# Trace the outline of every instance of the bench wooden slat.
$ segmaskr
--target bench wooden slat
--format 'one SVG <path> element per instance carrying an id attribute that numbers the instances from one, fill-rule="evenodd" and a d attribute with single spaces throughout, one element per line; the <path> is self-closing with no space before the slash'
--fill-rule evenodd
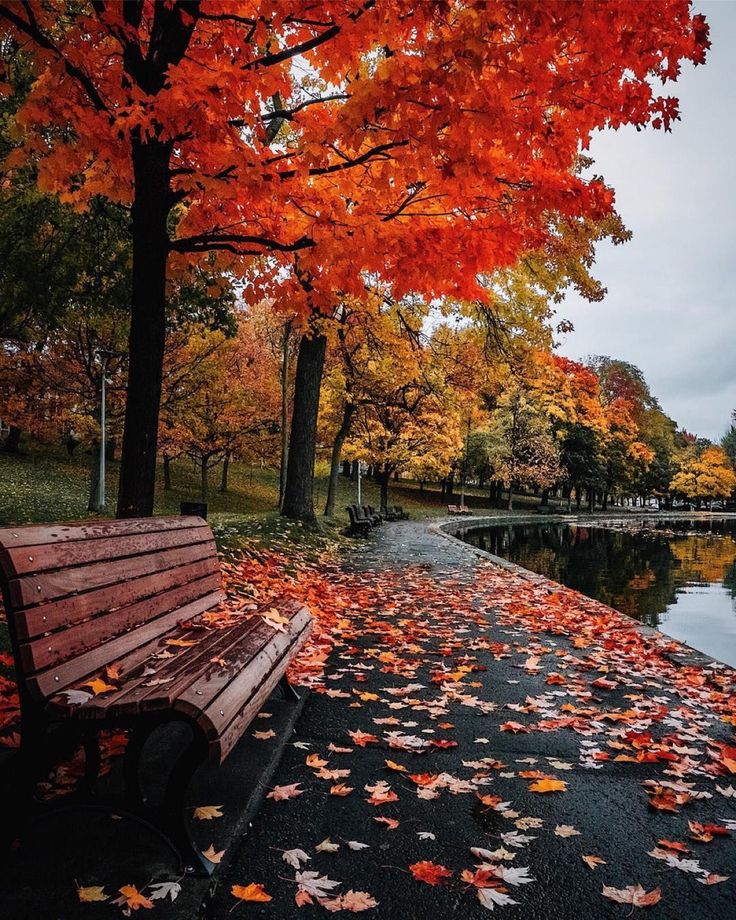
<path id="1" fill-rule="evenodd" d="M 155 669 L 155 673 L 139 676 L 123 685 L 118 693 L 96 699 L 92 705 L 98 710 L 99 717 L 104 717 L 106 709 L 111 709 L 116 715 L 127 716 L 141 711 L 142 702 L 147 698 L 158 696 L 174 683 L 186 687 L 193 678 L 192 673 L 201 673 L 212 657 L 217 657 L 245 632 L 255 628 L 257 621 L 248 619 L 223 629 L 209 630 L 201 633 L 197 630 L 182 629 L 162 637 L 158 645 L 164 649 L 166 639 L 182 639 L 196 641 L 196 645 L 184 649 L 170 648 L 176 654 L 174 658 L 154 659 L 148 662 L 149 666 Z M 153 680 L 167 680 L 166 684 L 150 685 Z M 155 646 L 150 653 L 157 651 Z"/>
<path id="2" fill-rule="evenodd" d="M 63 541 L 86 540 L 135 534 L 177 530 L 192 527 L 205 527 L 209 533 L 209 527 L 204 519 L 194 516 L 162 516 L 156 517 L 121 520 L 91 521 L 71 524 L 67 523 L 44 525 L 32 525 L 17 527 L 6 527 L 2 529 L 2 546 L 6 549 L 24 546 L 55 544 Z"/>
<path id="3" fill-rule="evenodd" d="M 290 633 L 274 633 L 255 655 L 251 655 L 246 661 L 242 660 L 240 669 L 234 669 L 230 680 L 208 705 L 204 712 L 205 719 L 214 726 L 218 735 L 230 723 L 242 707 L 243 700 L 252 694 L 253 689 L 262 683 L 293 644 L 294 635 Z M 309 624 L 310 615 L 303 607 L 292 620 L 294 631 L 298 634 Z M 190 698 L 189 693 L 180 696 L 177 700 L 177 707 Z"/>
<path id="4" fill-rule="evenodd" d="M 212 760 L 220 763 L 224 760 L 260 710 L 273 691 L 278 682 L 286 673 L 289 664 L 293 656 L 305 642 L 310 632 L 309 623 L 298 636 L 292 636 L 292 642 L 278 664 L 266 678 L 253 696 L 245 700 L 242 707 L 229 724 L 218 736 L 210 739 L 210 756 Z M 207 731 L 200 716 L 199 724 Z"/>
<path id="5" fill-rule="evenodd" d="M 210 596 L 221 588 L 219 573 L 209 573 L 203 577 L 177 585 L 164 593 L 118 609 L 113 616 L 109 614 L 95 617 L 20 644 L 19 651 L 24 666 L 28 672 L 40 671 L 58 665 L 71 658 L 80 656 L 135 628 L 157 620 L 171 611 L 204 597 Z M 164 633 L 169 627 L 161 623 L 161 629 Z"/>
<path id="6" fill-rule="evenodd" d="M 220 575 L 216 558 L 208 559 L 161 573 L 154 572 L 130 582 L 111 587 L 106 587 L 70 597 L 62 600 L 15 612 L 13 618 L 15 629 L 20 640 L 31 638 L 86 620 L 98 614 L 113 612 L 144 599 L 150 600 L 152 615 L 156 614 L 159 605 L 167 602 L 159 595 L 173 588 L 212 574 Z"/>
<path id="7" fill-rule="evenodd" d="M 187 547 L 180 547 L 107 563 L 96 563 L 71 569 L 48 572 L 11 579 L 8 583 L 8 590 L 11 603 L 15 608 L 26 607 L 48 601 L 57 601 L 69 596 L 97 588 L 128 584 L 137 577 L 144 576 L 153 571 L 159 574 L 185 564 L 210 559 L 217 565 L 216 549 L 211 542 Z M 112 590 L 111 597 L 113 604 L 116 591 Z"/>
<path id="8" fill-rule="evenodd" d="M 40 546 L 20 547 L 6 552 L 12 569 L 12 577 L 104 561 L 140 555 L 154 551 L 201 543 L 212 543 L 207 527 L 193 526 L 176 530 L 150 532 L 118 537 L 110 537 L 91 540 L 72 541 Z"/>

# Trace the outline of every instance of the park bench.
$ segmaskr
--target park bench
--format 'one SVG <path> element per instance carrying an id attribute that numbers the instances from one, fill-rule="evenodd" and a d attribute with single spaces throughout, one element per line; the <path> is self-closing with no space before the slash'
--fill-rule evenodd
<path id="1" fill-rule="evenodd" d="M 393 506 L 388 506 L 381 509 L 381 513 L 382 517 L 390 522 L 409 519 L 408 513 L 404 512 L 402 506 L 395 505 Z"/>
<path id="2" fill-rule="evenodd" d="M 367 536 L 372 529 L 372 524 L 371 520 L 363 515 L 361 510 L 355 505 L 347 506 L 350 523 L 350 533 L 356 535 Z"/>
<path id="3" fill-rule="evenodd" d="M 193 774 L 207 759 L 217 765 L 226 758 L 277 685 L 295 696 L 284 675 L 291 658 L 308 636 L 312 614 L 296 600 L 268 604 L 268 616 L 217 607 L 225 600 L 214 537 L 207 523 L 199 517 L 160 517 L 156 518 L 0 528 L 0 578 L 21 703 L 21 743 L 15 774 L 28 793 L 47 769 L 51 735 L 70 736 L 85 747 L 84 789 L 92 791 L 100 766 L 98 731 L 121 727 L 129 732 L 123 765 L 127 811 L 157 828 L 191 871 L 213 871 L 194 843 L 185 816 L 185 794 Z M 146 740 L 155 729 L 168 722 L 184 723 L 191 738 L 169 774 L 162 805 L 153 812 L 145 800 L 140 780 L 141 757 Z"/>
<path id="4" fill-rule="evenodd" d="M 460 510 L 458 506 L 453 504 L 447 504 L 447 513 L 450 515 L 460 515 Z"/>
<path id="5" fill-rule="evenodd" d="M 383 523 L 383 516 L 377 512 L 373 506 L 365 505 L 363 508 L 364 515 L 370 519 L 374 527 Z"/>

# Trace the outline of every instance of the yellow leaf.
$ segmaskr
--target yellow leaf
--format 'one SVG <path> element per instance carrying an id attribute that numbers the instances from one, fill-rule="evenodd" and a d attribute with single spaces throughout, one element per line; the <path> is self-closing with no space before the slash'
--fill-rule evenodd
<path id="1" fill-rule="evenodd" d="M 566 792 L 567 782 L 555 779 L 545 778 L 533 782 L 529 787 L 529 791 L 538 793 L 561 792 Z"/>
<path id="2" fill-rule="evenodd" d="M 173 639 L 169 639 L 164 643 L 171 646 L 182 647 L 188 647 L 193 646 L 197 644 L 195 640 Z"/>
<path id="3" fill-rule="evenodd" d="M 95 695 L 96 695 L 117 690 L 119 688 L 107 683 L 102 678 L 96 678 L 82 685 L 89 687 Z"/>
<path id="4" fill-rule="evenodd" d="M 210 820 L 216 818 L 222 817 L 223 815 L 221 810 L 223 806 L 219 805 L 213 806 L 199 806 L 194 809 L 194 817 L 200 820 Z"/>
<path id="5" fill-rule="evenodd" d="M 83 903 L 104 901 L 108 900 L 108 896 L 104 891 L 104 886 L 87 886 L 85 887 L 77 887 L 78 900 Z"/>
<path id="6" fill-rule="evenodd" d="M 391 760 L 385 760 L 385 764 L 388 769 L 399 772 L 406 772 L 408 768 Z"/>
<path id="7" fill-rule="evenodd" d="M 250 883 L 246 886 L 238 885 L 231 886 L 231 892 L 233 896 L 244 901 L 265 902 L 272 900 L 272 896 L 268 895 L 261 884 Z"/>

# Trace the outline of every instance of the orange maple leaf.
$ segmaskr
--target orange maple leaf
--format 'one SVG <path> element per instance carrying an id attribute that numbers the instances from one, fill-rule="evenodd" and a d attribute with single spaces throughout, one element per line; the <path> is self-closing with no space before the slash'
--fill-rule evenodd
<path id="1" fill-rule="evenodd" d="M 272 896 L 266 893 L 262 884 L 250 883 L 246 886 L 240 885 L 233 885 L 231 888 L 231 894 L 240 900 L 254 902 L 267 902 L 272 900 Z"/>
<path id="2" fill-rule="evenodd" d="M 443 883 L 443 880 L 452 876 L 453 872 L 445 866 L 428 861 L 420 861 L 409 866 L 409 870 L 415 879 L 430 885 L 435 886 Z"/>

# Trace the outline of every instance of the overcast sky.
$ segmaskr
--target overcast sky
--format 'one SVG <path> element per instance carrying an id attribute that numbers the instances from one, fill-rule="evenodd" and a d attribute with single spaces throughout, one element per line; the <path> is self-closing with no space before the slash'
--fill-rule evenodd
<path id="1" fill-rule="evenodd" d="M 595 138 L 590 151 L 596 160 L 595 172 L 603 175 L 616 191 L 617 207 L 634 238 L 623 246 L 602 245 L 597 258 L 597 275 L 609 290 L 604 301 L 592 304 L 570 294 L 558 313 L 572 321 L 576 331 L 564 337 L 560 351 L 571 358 L 603 353 L 639 365 L 665 412 L 690 431 L 718 440 L 729 424 L 731 410 L 736 408 L 736 190 L 736 3 L 731 0 L 695 0 L 695 10 L 705 13 L 711 28 L 711 47 L 705 67 L 686 66 L 677 84 L 669 84 L 669 94 L 680 97 L 681 119 L 670 132 L 623 130 L 604 132 Z"/>

